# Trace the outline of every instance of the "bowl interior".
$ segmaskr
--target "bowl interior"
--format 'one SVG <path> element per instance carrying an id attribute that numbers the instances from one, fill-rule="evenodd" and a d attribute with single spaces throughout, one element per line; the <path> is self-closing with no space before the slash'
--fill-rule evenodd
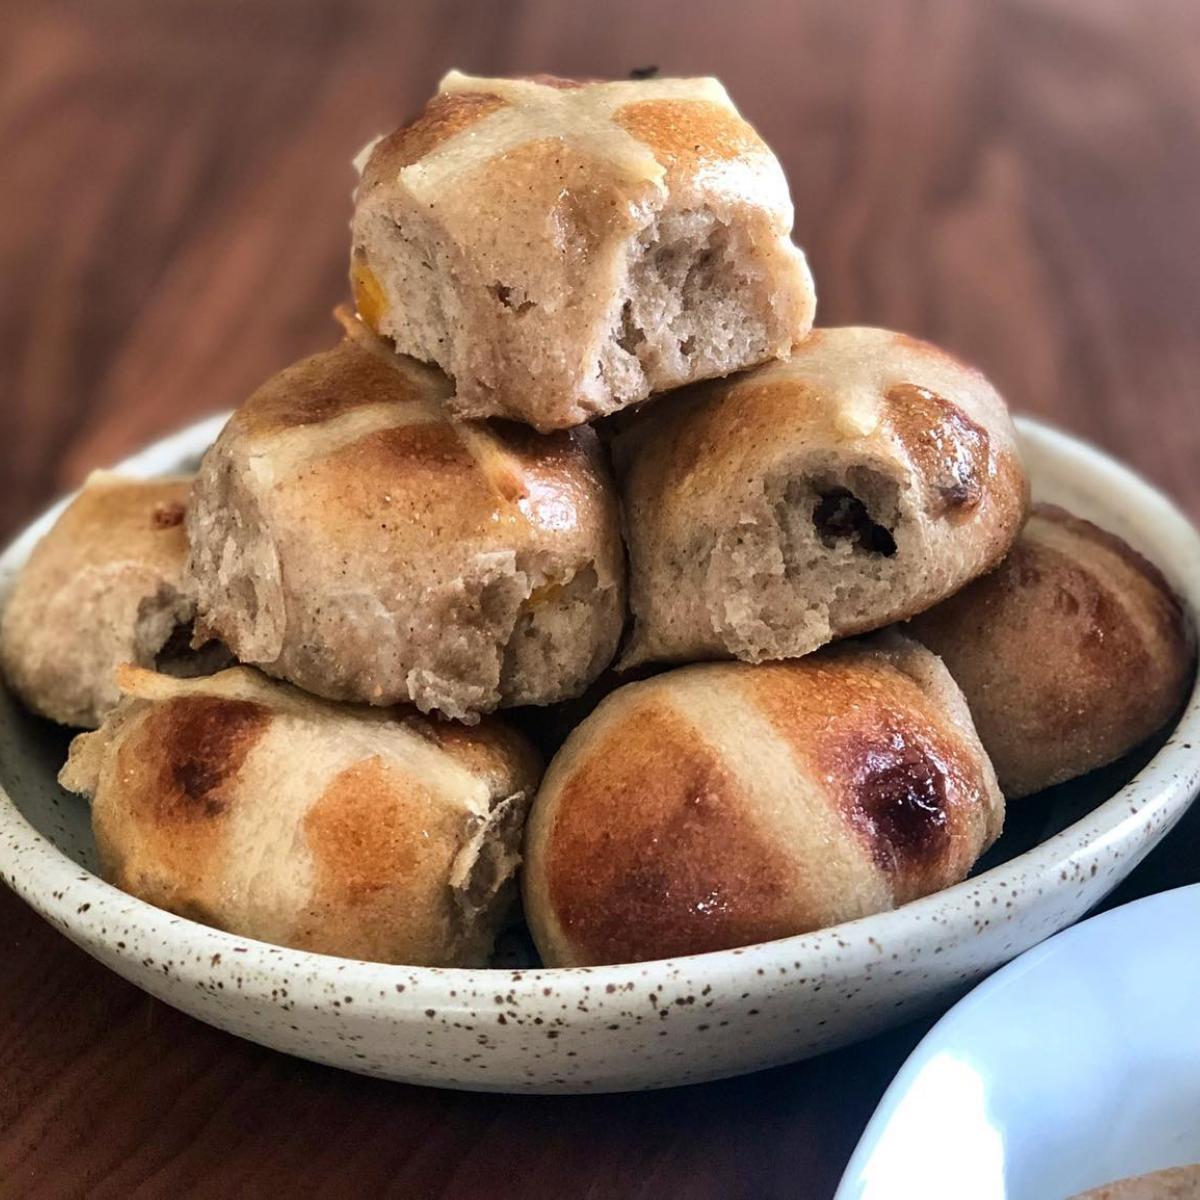
<path id="1" fill-rule="evenodd" d="M 58 786 L 56 776 L 65 759 L 73 732 L 30 714 L 13 698 L 6 688 L 0 688 L 0 785 L 9 795 L 30 824 L 44 837 L 80 866 L 95 874 L 98 866 L 87 803 Z"/>

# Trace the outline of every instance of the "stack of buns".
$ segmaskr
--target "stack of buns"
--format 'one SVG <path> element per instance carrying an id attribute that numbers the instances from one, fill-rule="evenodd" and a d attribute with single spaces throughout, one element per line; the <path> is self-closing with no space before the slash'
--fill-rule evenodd
<path id="1" fill-rule="evenodd" d="M 816 300 L 780 164 L 714 79 L 479 79 L 451 72 L 422 114 L 360 155 L 342 343 L 270 378 L 233 415 L 190 482 L 92 478 L 31 557 L 2 615 L 0 657 L 9 685 L 38 713 L 91 730 L 74 740 L 61 782 L 90 798 L 99 857 L 109 880 L 151 903 L 251 938 L 328 953 L 410 964 L 486 966 L 497 934 L 523 914 L 546 966 L 673 957 L 796 934 L 891 908 L 962 880 L 1002 830 L 1005 803 L 1112 761 L 1168 722 L 1192 676 L 1193 634 L 1165 580 L 1123 542 L 1058 509 L 1034 508 L 1006 404 L 982 375 L 930 344 L 875 328 L 812 328 Z"/>

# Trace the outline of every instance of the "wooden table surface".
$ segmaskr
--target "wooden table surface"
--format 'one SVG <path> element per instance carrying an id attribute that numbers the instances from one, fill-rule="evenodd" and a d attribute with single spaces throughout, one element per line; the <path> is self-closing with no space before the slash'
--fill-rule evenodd
<path id="1" fill-rule="evenodd" d="M 28 0 L 0 12 L 0 533 L 7 535 L 82 474 L 201 414 L 238 403 L 265 375 L 335 339 L 327 313 L 344 295 L 352 153 L 415 108 L 445 68 L 615 76 L 652 63 L 668 73 L 716 73 L 779 153 L 793 183 L 797 235 L 817 274 L 821 323 L 876 323 L 931 337 L 981 365 L 1018 409 L 1044 416 L 1120 454 L 1200 514 L 1200 8 L 1193 0 L 829 3 L 630 0 L 601 8 L 559 0 L 338 3 L 333 0 Z M 3 891 L 0 905 L 0 1193 L 24 1197 L 116 1196 L 829 1196 L 878 1096 L 926 1026 L 910 1027 L 823 1059 L 727 1083 L 631 1097 L 511 1098 L 434 1092 L 357 1078 L 245 1044 L 174 1012 L 102 970 Z M 1187 821 L 1118 894 L 1120 899 L 1200 879 L 1200 815 Z"/>

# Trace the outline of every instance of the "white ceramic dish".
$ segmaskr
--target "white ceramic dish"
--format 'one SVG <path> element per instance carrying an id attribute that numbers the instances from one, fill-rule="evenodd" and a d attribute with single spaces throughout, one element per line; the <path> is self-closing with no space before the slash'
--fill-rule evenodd
<path id="1" fill-rule="evenodd" d="M 851 1160 L 835 1200 L 1007 1200 L 1057 1200 L 1118 1179 L 1200 1161 L 1200 1026 L 1195 1011 L 1200 979 L 1196 940 L 1200 919 L 1200 884 L 1143 899 L 1088 921 L 1053 938 L 1000 971 L 951 1010 L 921 1042 L 886 1093 Z"/>
<path id="2" fill-rule="evenodd" d="M 809 935 L 671 961 L 571 970 L 435 970 L 371 964 L 286 950 L 242 939 L 162 912 L 113 889 L 93 875 L 94 853 L 85 806 L 54 783 L 67 737 L 28 716 L 0 691 L 0 876 L 47 919 L 100 961 L 150 993 L 212 1024 L 287 1052 L 377 1076 L 440 1086 L 492 1090 L 560 1092 L 658 1087 L 717 1078 L 801 1058 L 861 1038 L 944 1002 L 966 985 L 1079 918 L 1125 876 L 1185 811 L 1200 781 L 1200 705 L 1194 695 L 1176 731 L 1130 782 L 1128 765 L 1010 815 L 1010 830 L 974 879 L 901 909 Z M 1038 494 L 1093 518 L 1125 537 L 1165 569 L 1195 618 L 1200 607 L 1200 536 L 1167 500 L 1112 459 L 1063 434 L 1023 421 L 1024 451 Z M 139 475 L 174 471 L 196 458 L 221 426 L 216 418 L 158 444 L 123 465 Z M 0 597 L 32 546 L 56 516 L 53 510 L 32 526 L 0 560 Z"/>

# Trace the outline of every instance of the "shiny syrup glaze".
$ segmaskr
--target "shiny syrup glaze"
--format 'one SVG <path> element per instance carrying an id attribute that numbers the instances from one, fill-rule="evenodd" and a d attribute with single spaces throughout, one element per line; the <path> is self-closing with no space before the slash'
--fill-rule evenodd
<path id="1" fill-rule="evenodd" d="M 824 781 L 830 804 L 837 807 L 873 864 L 886 875 L 897 904 L 947 885 L 975 858 L 987 799 L 979 763 L 932 697 L 882 653 L 867 658 L 849 646 L 829 649 L 794 663 L 765 665 L 755 669 L 753 695 L 757 705 L 815 777 Z"/>
<path id="2" fill-rule="evenodd" d="M 887 394 L 888 420 L 938 498 L 938 511 L 948 515 L 965 515 L 977 507 L 982 500 L 989 473 L 989 437 L 987 431 L 971 419 L 956 405 L 924 387 L 906 383 L 892 387 Z"/>
<path id="3" fill-rule="evenodd" d="M 877 740 L 862 750 L 848 795 L 847 816 L 871 851 L 874 862 L 884 870 L 920 868 L 943 854 L 950 837 L 946 769 L 930 746 L 906 736 L 898 727 L 882 730 Z"/>
<path id="4" fill-rule="evenodd" d="M 647 702 L 644 708 L 618 724 L 568 780 L 558 798 L 545 864 L 550 904 L 579 962 L 598 963 L 644 960 L 732 947 L 783 935 L 792 930 L 781 902 L 793 885 L 794 870 L 749 814 L 747 800 L 719 757 L 690 724 L 667 704 Z"/>

